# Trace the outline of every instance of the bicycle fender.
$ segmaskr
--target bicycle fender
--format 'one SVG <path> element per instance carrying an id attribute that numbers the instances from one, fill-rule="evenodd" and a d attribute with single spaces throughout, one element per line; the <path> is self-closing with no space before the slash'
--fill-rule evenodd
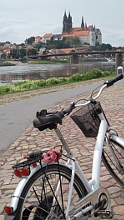
<path id="1" fill-rule="evenodd" d="M 17 211 L 15 212 L 11 215 L 5 215 L 5 216 L 4 220 L 16 220 L 16 217 Z"/>
<path id="2" fill-rule="evenodd" d="M 10 204 L 10 207 L 14 208 L 13 209 L 13 213 L 9 215 L 9 214 L 6 215 L 4 219 L 5 220 L 17 220 L 16 217 L 18 205 L 19 200 L 21 195 L 24 188 L 28 182 L 36 172 L 40 169 L 41 169 L 41 165 L 38 165 L 32 169 L 30 175 L 25 177 L 22 177 L 13 194 L 12 197 Z M 42 167 L 46 166 L 46 164 L 42 164 Z M 63 164 L 63 166 L 67 167 L 66 166 L 66 165 Z"/>
<path id="3" fill-rule="evenodd" d="M 18 206 L 19 200 L 24 188 L 28 182 L 36 172 L 40 169 L 41 169 L 41 165 L 38 165 L 32 169 L 30 175 L 26 177 L 23 177 L 20 181 L 15 190 L 12 196 L 11 202 L 10 203 L 10 207 L 14 208 L 13 209 L 13 213 L 9 215 L 10 214 L 6 214 L 5 218 L 3 219 L 6 220 L 18 220 L 16 216 L 18 213 Z M 63 164 L 62 165 L 64 166 L 69 168 L 69 167 Z M 43 167 L 47 165 L 45 164 L 44 164 Z"/>
<path id="4" fill-rule="evenodd" d="M 20 181 L 15 190 L 12 196 L 11 203 L 10 202 L 10 207 L 14 208 L 13 209 L 13 213 L 15 212 L 18 206 L 18 203 L 23 190 L 25 186 L 30 179 L 34 174 L 34 173 L 38 171 L 41 167 L 39 164 L 38 166 L 34 167 L 31 171 L 30 175 L 26 177 L 23 177 Z M 10 220 L 15 220 L 12 218 L 4 218 L 7 220 L 12 219 Z"/>
<path id="5" fill-rule="evenodd" d="M 112 135 L 110 138 L 110 140 L 114 141 L 112 142 L 119 144 L 124 150 L 124 140 L 121 138 L 115 135 Z"/>

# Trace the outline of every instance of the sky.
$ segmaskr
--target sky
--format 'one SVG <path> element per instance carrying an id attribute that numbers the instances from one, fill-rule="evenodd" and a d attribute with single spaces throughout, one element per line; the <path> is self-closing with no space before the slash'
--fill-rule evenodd
<path id="1" fill-rule="evenodd" d="M 12 43 L 23 43 L 28 38 L 34 36 L 42 36 L 46 33 L 58 34 L 62 33 L 63 18 L 64 12 L 68 15 L 70 10 L 70 14 L 72 17 L 73 27 L 81 27 L 82 17 L 87 24 L 87 26 L 94 24 L 96 28 L 99 28 L 102 34 L 102 42 L 111 44 L 113 46 L 124 46 L 124 0 L 43 0 L 0 0 L 0 42 L 10 41 Z"/>

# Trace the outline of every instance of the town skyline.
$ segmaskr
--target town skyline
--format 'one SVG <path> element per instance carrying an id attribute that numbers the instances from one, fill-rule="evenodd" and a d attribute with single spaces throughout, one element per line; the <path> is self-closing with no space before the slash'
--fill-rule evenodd
<path id="1" fill-rule="evenodd" d="M 73 27 L 78 27 L 80 26 L 82 15 L 86 20 L 88 25 L 94 25 L 100 29 L 103 36 L 103 43 L 109 43 L 113 46 L 124 46 L 124 40 L 123 17 L 124 17 L 123 12 L 124 1 L 122 0 L 119 1 L 119 5 L 117 0 L 111 1 L 113 0 L 109 0 L 101 1 L 95 0 L 91 2 L 91 0 L 86 0 L 88 1 L 83 0 L 80 2 L 76 2 L 72 0 L 65 1 L 59 0 L 61 1 L 54 0 L 51 2 L 47 0 L 44 3 L 39 0 L 34 1 L 32 0 L 23 1 L 18 1 L 11 0 L 11 2 L 6 0 L 1 2 L 0 13 L 0 42 L 10 41 L 12 43 L 24 43 L 25 39 L 34 36 L 42 36 L 46 33 L 50 33 L 57 34 L 62 33 L 62 21 L 65 10 L 68 14 L 69 10 L 73 16 Z"/>

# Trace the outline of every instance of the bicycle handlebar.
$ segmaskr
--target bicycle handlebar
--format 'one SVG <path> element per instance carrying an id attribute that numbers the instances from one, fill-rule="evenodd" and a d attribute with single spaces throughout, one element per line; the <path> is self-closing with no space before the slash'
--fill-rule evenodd
<path id="1" fill-rule="evenodd" d="M 93 100 L 95 101 L 101 94 L 104 88 L 111 86 L 116 82 L 122 79 L 124 77 L 122 76 L 124 75 L 120 74 L 118 75 L 112 79 L 105 82 L 100 89 L 98 93 L 95 97 L 92 97 L 92 99 L 90 99 L 86 102 L 82 104 L 75 104 L 73 101 L 70 105 L 70 107 L 64 110 L 63 110 L 60 112 L 55 113 L 57 116 L 58 114 L 61 119 L 65 116 L 70 114 L 74 108 L 84 106 L 88 104 Z"/>
<path id="2" fill-rule="evenodd" d="M 64 110 L 63 111 L 64 115 L 69 115 L 71 112 L 75 107 L 75 103 L 73 101 L 70 105 L 70 107 Z"/>
<path id="3" fill-rule="evenodd" d="M 120 74 L 118 75 L 112 79 L 105 82 L 101 88 L 98 93 L 94 98 L 93 96 L 93 100 L 96 100 L 101 94 L 104 88 L 111 86 L 116 82 L 122 79 L 123 78 L 123 74 Z M 71 103 L 69 108 L 63 111 L 64 115 L 66 115 L 70 114 L 72 110 L 76 107 L 78 107 L 86 105 L 92 101 L 90 100 L 88 100 L 88 101 L 82 104 L 76 104 L 73 102 Z"/>
<path id="4" fill-rule="evenodd" d="M 107 84 L 108 87 L 111 86 L 116 82 L 122 79 L 123 78 L 123 74 L 118 74 L 117 76 L 112 79 L 105 82 L 104 84 Z"/>
<path id="5" fill-rule="evenodd" d="M 70 114 L 74 108 L 78 107 L 85 106 L 90 103 L 96 103 L 96 101 L 95 101 L 101 94 L 104 88 L 105 88 L 112 85 L 119 80 L 121 80 L 123 77 L 123 75 L 121 74 L 110 80 L 105 82 L 100 89 L 97 95 L 94 97 L 91 96 L 89 100 L 82 104 L 75 104 L 74 102 L 70 103 L 70 107 L 64 110 L 55 112 L 56 113 L 47 113 L 47 110 L 42 110 L 41 112 L 37 112 L 36 117 L 39 119 L 35 119 L 33 123 L 35 128 L 36 127 L 41 131 L 47 128 L 51 129 L 56 128 L 56 124 L 62 124 L 62 120 L 64 117 L 65 116 Z M 32 156 L 31 154 L 32 158 L 34 155 Z"/>

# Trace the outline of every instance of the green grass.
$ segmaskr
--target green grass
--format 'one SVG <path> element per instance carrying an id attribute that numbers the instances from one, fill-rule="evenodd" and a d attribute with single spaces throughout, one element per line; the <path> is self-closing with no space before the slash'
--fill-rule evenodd
<path id="1" fill-rule="evenodd" d="M 98 69 L 94 69 L 90 71 L 91 72 L 81 74 L 77 73 L 69 77 L 59 77 L 55 78 L 55 77 L 47 79 L 47 80 L 42 79 L 40 80 L 27 80 L 11 84 L 1 85 L 0 88 L 0 95 L 13 93 L 25 91 L 34 90 L 46 87 L 46 88 L 49 87 L 58 85 L 62 85 L 71 83 L 84 81 L 94 79 L 106 77 L 113 77 L 117 74 L 111 71 L 104 71 L 104 72 Z"/>
<path id="2" fill-rule="evenodd" d="M 38 60 L 30 62 L 30 64 L 50 64 L 63 63 L 70 63 L 70 60 Z"/>
<path id="3" fill-rule="evenodd" d="M 17 64 L 13 64 L 8 62 L 0 62 L 0 66 L 15 66 Z"/>

